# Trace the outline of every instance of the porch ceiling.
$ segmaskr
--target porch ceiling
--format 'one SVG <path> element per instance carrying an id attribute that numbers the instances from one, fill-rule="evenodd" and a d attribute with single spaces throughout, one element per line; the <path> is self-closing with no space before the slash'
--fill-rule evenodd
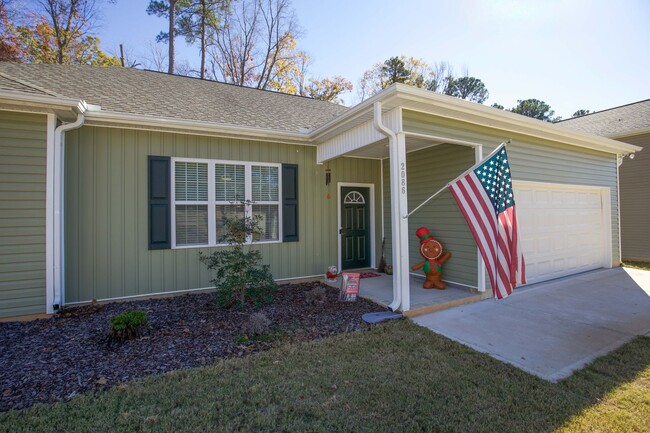
<path id="1" fill-rule="evenodd" d="M 345 156 L 364 158 L 384 159 L 389 157 L 388 139 L 387 138 L 354 150 L 346 154 Z M 406 136 L 406 152 L 408 153 L 444 143 L 442 142 L 420 137 Z"/>

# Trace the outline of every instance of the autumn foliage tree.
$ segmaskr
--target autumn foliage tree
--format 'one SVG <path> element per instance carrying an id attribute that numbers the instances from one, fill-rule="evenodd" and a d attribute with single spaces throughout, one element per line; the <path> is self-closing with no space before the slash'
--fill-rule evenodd
<path id="1" fill-rule="evenodd" d="M 7 0 L 0 0 L 0 61 L 19 61 L 20 57 L 19 46 L 12 18 L 13 12 L 10 8 Z"/>
<path id="2" fill-rule="evenodd" d="M 342 104 L 343 102 L 339 95 L 352 91 L 353 87 L 352 83 L 348 80 L 341 76 L 336 76 L 329 78 L 325 78 L 321 80 L 314 79 L 310 79 L 308 84 L 307 84 L 303 95 L 319 100 L 334 102 Z"/>
<path id="3" fill-rule="evenodd" d="M 0 2 L 0 19 L 2 23 L 2 58 L 7 60 L 32 63 L 85 64 L 104 66 L 120 65 L 119 59 L 114 56 L 109 56 L 99 48 L 100 39 L 91 34 L 95 12 L 95 2 L 91 0 L 35 0 L 31 5 L 33 9 L 10 10 L 7 1 Z"/>
<path id="4" fill-rule="evenodd" d="M 480 79 L 467 75 L 459 77 L 454 77 L 453 68 L 446 62 L 437 63 L 432 66 L 421 59 L 403 56 L 394 56 L 381 63 L 377 63 L 370 69 L 364 72 L 359 84 L 359 94 L 362 100 L 378 92 L 394 83 L 401 83 L 475 102 L 482 103 L 488 98 L 489 93 L 485 85 Z"/>
<path id="5" fill-rule="evenodd" d="M 370 69 L 365 71 L 359 83 L 359 92 L 362 100 L 379 92 L 394 83 L 401 83 L 421 88 L 425 88 L 431 76 L 431 71 L 429 66 L 423 60 L 412 57 L 401 56 L 397 57 L 396 56 L 388 59 L 382 63 L 377 63 Z"/>

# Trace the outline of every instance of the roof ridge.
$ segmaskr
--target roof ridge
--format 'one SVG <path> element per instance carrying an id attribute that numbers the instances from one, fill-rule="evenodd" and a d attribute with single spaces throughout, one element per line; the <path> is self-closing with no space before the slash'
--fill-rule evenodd
<path id="1" fill-rule="evenodd" d="M 346 108 L 351 108 L 344 105 L 338 104 L 331 101 L 327 101 L 318 99 L 308 96 L 296 94 L 292 94 L 269 89 L 264 89 L 220 81 L 220 80 L 204 78 L 178 74 L 174 73 L 172 74 L 162 71 L 158 71 L 150 69 L 126 68 L 139 71 L 155 73 L 167 76 L 176 77 L 182 79 L 192 79 L 208 83 L 215 83 L 232 87 L 246 89 L 254 91 L 260 91 L 275 94 L 301 98 L 321 103 L 325 103 L 335 105 Z"/>
<path id="2" fill-rule="evenodd" d="M 0 76 L 1 76 L 11 81 L 21 84 L 25 86 L 39 91 L 47 94 L 54 97 L 58 97 L 63 98 L 65 96 L 52 91 L 29 82 L 12 76 L 0 71 Z"/>
<path id="3" fill-rule="evenodd" d="M 560 123 L 577 119 L 582 118 L 596 114 L 604 113 L 605 112 L 614 110 L 629 106 L 646 102 L 650 102 L 650 98 L 648 99 L 642 100 L 621 105 L 620 106 L 612 107 L 598 111 L 591 112 L 587 114 L 581 116 L 573 117 L 567 119 L 563 119 L 556 122 L 554 123 Z"/>

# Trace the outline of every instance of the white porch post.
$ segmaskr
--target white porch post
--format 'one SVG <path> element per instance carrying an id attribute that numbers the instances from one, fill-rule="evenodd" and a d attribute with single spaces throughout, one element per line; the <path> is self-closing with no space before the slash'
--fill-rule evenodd
<path id="1" fill-rule="evenodd" d="M 405 135 L 400 126 L 398 132 L 392 130 L 383 125 L 382 118 L 382 102 L 374 102 L 374 127 L 389 139 L 390 182 L 391 200 L 391 219 L 393 270 L 393 301 L 389 307 L 394 311 L 399 309 L 406 311 L 410 310 L 409 258 L 408 243 L 408 218 L 402 218 L 408 214 L 407 191 L 407 181 Z"/>
<path id="2" fill-rule="evenodd" d="M 405 134 L 400 131 L 390 145 L 391 175 L 391 201 L 395 204 L 391 207 L 392 213 L 393 267 L 393 286 L 399 288 L 401 295 L 401 311 L 408 311 L 410 307 L 410 275 L 408 218 L 404 218 L 408 213 L 407 169 L 406 165 Z"/>

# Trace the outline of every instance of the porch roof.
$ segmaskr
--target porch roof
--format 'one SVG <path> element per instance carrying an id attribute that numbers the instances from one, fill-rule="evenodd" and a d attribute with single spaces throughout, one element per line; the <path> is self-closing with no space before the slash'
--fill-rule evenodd
<path id="1" fill-rule="evenodd" d="M 318 146 L 318 163 L 344 155 L 384 158 L 388 155 L 382 150 L 386 143 L 377 143 L 386 138 L 373 128 L 373 107 L 375 102 L 381 102 L 383 107 L 382 120 L 387 127 L 396 132 L 403 132 L 402 123 L 402 109 L 430 114 L 439 118 L 463 122 L 469 125 L 476 125 L 486 127 L 503 134 L 504 141 L 511 134 L 519 134 L 527 136 L 615 154 L 627 154 L 642 150 L 642 148 L 610 139 L 568 129 L 561 126 L 479 104 L 397 83 L 361 103 L 313 131 L 310 136 Z M 429 137 L 410 134 L 407 146 L 411 149 L 449 141 L 443 137 Z M 471 145 L 473 143 L 456 143 Z M 371 145 L 372 148 L 361 149 Z"/>

